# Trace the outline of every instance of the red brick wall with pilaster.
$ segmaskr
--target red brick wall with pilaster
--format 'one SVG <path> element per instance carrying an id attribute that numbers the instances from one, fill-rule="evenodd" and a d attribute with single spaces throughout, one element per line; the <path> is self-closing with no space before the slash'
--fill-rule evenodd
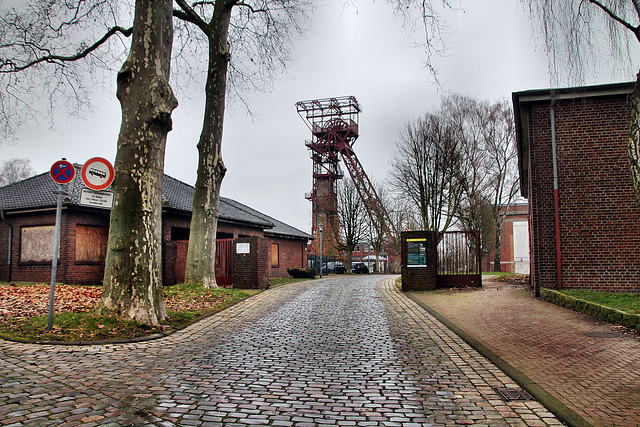
<path id="1" fill-rule="evenodd" d="M 89 262 L 76 260 L 76 233 L 78 225 L 82 225 L 98 227 L 108 227 L 109 213 L 98 211 L 70 210 L 63 206 L 61 221 L 59 258 L 56 274 L 56 281 L 69 284 L 101 284 L 103 278 L 104 262 Z M 55 226 L 55 210 L 50 211 L 16 216 L 7 213 L 6 218 L 13 226 L 11 281 L 41 282 L 49 283 L 51 279 L 51 261 L 34 262 L 34 261 L 21 261 L 22 228 L 41 226 Z M 0 235 L 0 244 L 3 248 L 5 267 L 2 271 L 1 280 L 7 279 L 6 265 L 8 226 L 3 223 L 3 231 Z"/>
<path id="2" fill-rule="evenodd" d="M 640 207 L 634 196 L 630 175 L 627 151 L 627 139 L 629 124 L 629 103 L 626 95 L 614 95 L 556 101 L 555 113 L 559 188 L 559 199 L 562 276 L 563 288 L 611 291 L 640 292 Z M 530 187 L 532 276 L 536 286 L 547 288 L 557 288 L 556 246 L 551 138 L 549 101 L 539 101 L 523 112 L 528 115 L 530 148 Z"/>
<path id="3" fill-rule="evenodd" d="M 281 238 L 271 236 L 267 237 L 269 249 L 269 258 L 270 262 L 269 277 L 271 278 L 290 277 L 286 268 L 306 268 L 307 262 L 307 241 Z M 273 244 L 278 244 L 278 264 L 274 266 L 271 261 L 273 259 Z"/>
<path id="4" fill-rule="evenodd" d="M 0 220 L 0 281 L 7 281 L 11 278 L 9 276 L 10 272 L 9 247 L 9 240 L 10 226 L 4 221 Z"/>
<path id="5" fill-rule="evenodd" d="M 51 279 L 51 260 L 44 262 L 21 262 L 20 258 L 21 250 L 21 235 L 23 227 L 44 226 L 55 226 L 55 208 L 53 210 L 36 214 L 23 214 L 18 218 L 7 213 L 6 218 L 13 226 L 12 252 L 11 261 L 12 266 L 11 273 L 11 281 L 20 281 L 49 283 Z M 8 247 L 7 236 L 4 232 L 0 238 L 0 243 L 4 248 Z M 61 220 L 61 228 L 65 222 Z M 61 240 L 61 246 L 63 246 L 62 238 Z M 61 253 L 59 259 L 63 258 Z M 6 274 L 3 278 L 5 280 Z"/>

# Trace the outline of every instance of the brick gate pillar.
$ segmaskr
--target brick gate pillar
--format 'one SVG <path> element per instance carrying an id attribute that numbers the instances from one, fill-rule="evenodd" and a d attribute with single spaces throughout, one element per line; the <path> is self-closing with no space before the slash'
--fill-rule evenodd
<path id="1" fill-rule="evenodd" d="M 437 263 L 437 255 L 438 233 L 429 231 L 410 231 L 401 233 L 401 259 L 402 291 L 415 291 L 432 290 L 436 288 Z"/>
<path id="2" fill-rule="evenodd" d="M 234 245 L 233 284 L 233 288 L 252 289 L 267 289 L 269 285 L 268 282 L 268 275 L 270 264 L 270 248 L 267 240 L 260 237 L 245 237 L 234 240 Z"/>

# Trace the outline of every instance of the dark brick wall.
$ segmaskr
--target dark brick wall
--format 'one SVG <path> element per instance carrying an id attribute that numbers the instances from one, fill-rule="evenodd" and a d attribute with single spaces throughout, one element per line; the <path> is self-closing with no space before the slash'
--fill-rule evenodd
<path id="1" fill-rule="evenodd" d="M 76 261 L 76 230 L 78 225 L 105 227 L 109 227 L 109 210 L 74 208 L 69 209 L 64 207 L 62 211 L 60 252 L 56 281 L 69 284 L 101 284 L 104 276 L 104 258 L 101 262 Z M 287 277 L 286 268 L 306 266 L 306 240 L 287 239 L 275 237 L 262 238 L 262 229 L 220 222 L 218 232 L 227 235 L 261 237 L 259 270 L 250 280 L 257 286 L 266 286 L 266 280 L 262 277 Z M 13 239 L 11 273 L 10 280 L 15 281 L 40 282 L 49 283 L 51 278 L 51 262 L 20 262 L 21 227 L 55 225 L 55 209 L 31 213 L 22 213 L 17 215 L 5 214 L 7 221 L 13 224 Z M 171 284 L 176 283 L 175 264 L 177 259 L 176 242 L 171 240 L 173 227 L 184 229 L 190 228 L 190 216 L 174 212 L 163 212 L 163 282 Z M 0 220 L 0 280 L 7 280 L 9 269 L 8 262 L 8 239 L 9 227 L 6 222 Z M 278 243 L 280 254 L 278 267 L 271 267 L 271 243 Z"/>
<path id="2" fill-rule="evenodd" d="M 8 242 L 10 230 L 10 226 L 4 221 L 0 220 L 0 281 L 8 281 L 10 278 L 10 274 L 11 264 L 9 258 L 9 253 Z"/>
<path id="3" fill-rule="evenodd" d="M 103 211 L 70 210 L 63 207 L 61 219 L 60 244 L 58 263 L 56 274 L 56 281 L 69 284 L 101 284 L 104 271 L 104 262 L 76 261 L 76 229 L 78 225 L 99 226 L 108 227 L 109 215 L 108 211 Z M 6 215 L 6 218 L 13 226 L 11 281 L 41 282 L 49 283 L 51 279 L 51 262 L 25 262 L 20 260 L 22 228 L 28 227 L 50 225 L 55 225 L 55 210 L 30 214 Z M 1 223 L 0 240 L 1 253 L 3 254 L 3 267 L 0 271 L 1 280 L 7 280 L 7 264 L 8 232 L 9 228 L 6 223 Z"/>
<path id="4" fill-rule="evenodd" d="M 264 238 L 254 237 L 237 238 L 234 242 L 234 258 L 233 287 L 243 289 L 266 289 L 268 286 L 268 277 L 271 260 L 270 255 L 270 244 L 268 240 Z M 250 252 L 246 254 L 239 254 L 237 250 L 237 244 L 250 243 Z"/>
<path id="5" fill-rule="evenodd" d="M 297 240 L 281 238 L 271 236 L 267 237 L 269 250 L 269 277 L 271 278 L 288 277 L 287 268 L 306 268 L 307 262 L 307 249 L 306 240 Z M 271 250 L 273 243 L 278 244 L 279 254 L 279 264 L 275 266 L 271 264 L 272 256 Z"/>
<path id="6" fill-rule="evenodd" d="M 82 225 L 109 228 L 109 210 L 94 210 L 89 211 L 84 210 L 76 211 L 67 211 L 67 215 L 63 215 L 66 233 L 61 233 L 61 244 L 60 248 L 61 256 L 57 277 L 59 282 L 70 284 L 97 285 L 101 285 L 104 277 L 104 259 L 98 262 L 80 261 L 76 259 L 76 230 L 78 225 Z M 103 245 L 106 249 L 107 241 L 97 242 L 95 243 Z"/>
<path id="7" fill-rule="evenodd" d="M 629 125 L 629 106 L 626 94 L 594 97 L 556 101 L 555 111 L 559 188 L 560 226 L 563 288 L 611 291 L 640 292 L 640 208 L 634 196 L 630 175 L 627 151 L 627 136 Z M 532 264 L 532 277 L 537 287 L 556 288 L 558 281 L 556 260 L 553 180 L 549 100 L 532 104 L 527 111 L 529 126 L 530 150 L 530 189 L 529 193 Z"/>
<path id="8" fill-rule="evenodd" d="M 41 262 L 21 262 L 20 258 L 21 250 L 21 235 L 23 227 L 50 225 L 55 226 L 55 209 L 35 214 L 24 214 L 17 218 L 7 213 L 6 218 L 13 226 L 11 267 L 11 281 L 18 281 L 49 283 L 51 279 L 51 261 Z M 6 248 L 8 247 L 7 236 L 5 232 L 0 237 L 0 245 Z M 59 262 L 57 272 L 58 282 L 65 271 L 61 271 Z M 61 219 L 61 231 L 67 222 Z M 62 251 L 60 251 L 59 260 L 64 258 Z M 65 216 L 66 210 L 61 213 Z M 61 238 L 61 247 L 64 244 Z"/>
<path id="9" fill-rule="evenodd" d="M 401 237 L 401 264 L 402 286 L 402 291 L 410 291 L 431 290 L 436 288 L 437 260 L 437 233 L 425 231 L 412 231 L 408 232 L 402 232 Z M 407 267 L 407 239 L 419 239 L 427 239 L 426 250 L 427 267 Z"/>

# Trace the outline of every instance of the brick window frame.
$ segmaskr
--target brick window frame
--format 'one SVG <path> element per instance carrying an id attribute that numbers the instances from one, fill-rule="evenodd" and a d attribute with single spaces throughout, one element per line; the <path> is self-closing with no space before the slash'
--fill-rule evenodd
<path id="1" fill-rule="evenodd" d="M 41 225 L 39 226 L 30 226 L 21 228 L 20 250 L 20 259 L 19 264 L 23 265 L 28 264 L 42 264 L 51 263 L 53 252 L 53 241 L 55 225 Z"/>

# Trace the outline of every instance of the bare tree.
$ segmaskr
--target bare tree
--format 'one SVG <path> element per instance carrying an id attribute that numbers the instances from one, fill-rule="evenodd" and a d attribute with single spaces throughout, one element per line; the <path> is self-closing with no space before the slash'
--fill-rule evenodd
<path id="1" fill-rule="evenodd" d="M 193 25 L 205 36 L 208 50 L 208 65 L 205 92 L 206 96 L 203 127 L 198 144 L 199 159 L 192 213 L 185 279 L 186 283 L 199 284 L 208 288 L 216 287 L 215 272 L 215 247 L 219 207 L 220 188 L 226 169 L 222 159 L 222 137 L 228 78 L 244 89 L 249 82 L 266 78 L 283 66 L 288 56 L 291 38 L 302 31 L 299 23 L 303 20 L 308 2 L 301 0 L 294 2 L 283 0 L 252 1 L 220 0 L 213 2 L 198 1 L 190 5 L 184 0 L 176 0 L 181 9 L 174 12 L 176 16 Z M 246 69 L 245 57 L 250 56 L 250 67 Z M 238 60 L 232 62 L 233 52 L 238 53 Z"/>
<path id="2" fill-rule="evenodd" d="M 555 80 L 565 76 L 581 82 L 587 69 L 596 69 L 598 64 L 605 61 L 610 64 L 617 64 L 626 69 L 631 67 L 631 53 L 633 46 L 637 47 L 640 40 L 640 2 L 636 0 L 522 0 L 529 8 L 532 21 L 536 24 L 544 37 L 546 49 L 548 53 L 550 69 Z M 640 116 L 640 73 L 638 73 L 634 92 L 630 98 L 630 126 L 628 144 L 628 152 L 632 181 L 638 203 L 640 203 L 640 131 L 638 123 Z"/>
<path id="3" fill-rule="evenodd" d="M 456 215 L 462 227 L 466 229 L 480 230 L 482 234 L 482 253 L 486 254 L 495 249 L 496 255 L 494 262 L 495 271 L 500 271 L 501 232 L 507 210 L 515 198 L 518 189 L 517 170 L 517 155 L 512 110 L 508 102 L 504 100 L 493 103 L 479 100 L 468 96 L 451 95 L 443 99 L 442 111 L 455 129 L 461 142 L 461 172 L 463 187 L 463 197 Z"/>
<path id="4" fill-rule="evenodd" d="M 463 183 L 461 173 L 461 145 L 452 126 L 442 115 L 443 114 L 427 114 L 422 118 L 408 123 L 401 134 L 391 161 L 390 184 L 397 194 L 412 206 L 416 212 L 420 221 L 420 226 L 423 230 L 438 231 L 445 231 L 455 222 L 455 215 L 462 198 Z"/>
<path id="5" fill-rule="evenodd" d="M 162 183 L 166 137 L 172 126 L 171 113 L 178 105 L 169 84 L 169 78 L 173 35 L 172 0 L 136 0 L 132 42 L 129 55 L 118 74 L 118 86 L 117 95 L 122 107 L 122 120 L 115 163 L 115 179 L 112 187 L 115 193 L 114 205 L 111 214 L 102 296 L 98 310 L 102 313 L 116 313 L 148 324 L 157 324 L 165 319 L 166 311 L 163 300 L 162 280 L 161 235 Z"/>
<path id="6" fill-rule="evenodd" d="M 515 140 L 515 129 L 513 119 L 513 112 L 508 102 L 504 100 L 492 104 L 485 102 L 479 103 L 476 116 L 476 123 L 481 132 L 482 141 L 487 161 L 486 179 L 488 184 L 487 195 L 492 211 L 492 217 L 494 221 L 495 235 L 495 248 L 494 271 L 501 271 L 501 264 L 500 255 L 502 242 L 501 233 L 508 209 L 517 196 L 519 185 L 517 166 L 517 152 Z"/>
<path id="7" fill-rule="evenodd" d="M 0 187 L 18 182 L 35 174 L 35 170 L 32 168 L 30 160 L 25 158 L 24 159 L 14 158 L 14 159 L 3 161 L 0 167 Z"/>
<path id="8" fill-rule="evenodd" d="M 121 36 L 127 37 L 131 36 L 131 28 L 118 26 L 117 22 L 130 20 L 126 8 L 119 8 L 116 0 L 37 0 L 21 3 L 15 7 L 16 2 L 0 4 L 0 98 L 0 133 L 4 139 L 12 139 L 21 125 L 27 122 L 32 126 L 48 119 L 52 125 L 57 114 L 81 116 L 92 109 L 89 95 L 92 88 L 109 80 L 112 65 L 121 62 L 128 43 L 122 43 Z"/>
<path id="9" fill-rule="evenodd" d="M 346 256 L 346 265 L 347 271 L 351 271 L 352 258 L 352 254 L 357 244 L 362 241 L 366 234 L 368 218 L 364 204 L 358 193 L 355 185 L 351 179 L 346 178 L 338 183 L 337 190 L 337 217 L 339 225 L 331 228 L 335 234 L 332 239 L 336 250 L 345 252 Z"/>

